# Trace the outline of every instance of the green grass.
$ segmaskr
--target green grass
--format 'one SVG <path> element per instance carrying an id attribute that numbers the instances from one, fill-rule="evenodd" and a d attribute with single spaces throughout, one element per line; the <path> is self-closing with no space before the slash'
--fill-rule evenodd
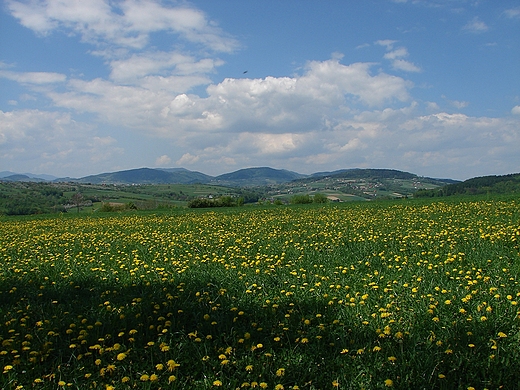
<path id="1" fill-rule="evenodd" d="M 464 199 L 436 202 L 424 200 L 216 210 L 193 210 L 177 209 L 166 212 L 129 212 L 116 215 L 65 215 L 58 218 L 3 218 L 0 223 L 0 352 L 0 388 L 145 389 L 173 388 L 186 389 L 226 388 L 375 389 L 381 388 L 416 389 L 519 388 L 517 369 L 520 363 L 519 277 L 520 203 L 519 198 Z"/>

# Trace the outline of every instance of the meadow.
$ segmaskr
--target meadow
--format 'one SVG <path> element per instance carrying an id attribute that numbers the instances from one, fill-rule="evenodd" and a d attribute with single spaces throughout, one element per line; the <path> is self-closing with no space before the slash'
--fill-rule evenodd
<path id="1" fill-rule="evenodd" d="M 0 219 L 0 385 L 2 389 L 381 389 L 520 389 L 520 198 L 515 198 L 376 202 L 261 208 L 252 207 L 221 210 L 174 210 L 159 212 Z"/>

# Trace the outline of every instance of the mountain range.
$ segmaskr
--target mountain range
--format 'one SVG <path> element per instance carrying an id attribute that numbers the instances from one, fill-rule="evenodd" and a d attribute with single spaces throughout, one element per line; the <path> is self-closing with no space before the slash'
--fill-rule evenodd
<path id="1" fill-rule="evenodd" d="M 0 173 L 0 181 L 30 181 L 35 182 L 40 181 L 65 182 L 99 184 L 125 184 L 129 185 L 148 184 L 213 184 L 237 187 L 276 185 L 291 182 L 296 180 L 311 181 L 324 177 L 352 179 L 375 179 L 379 178 L 392 179 L 419 179 L 420 177 L 412 173 L 389 169 L 345 169 L 328 172 L 317 172 L 309 176 L 288 170 L 263 167 L 241 169 L 230 173 L 215 176 L 211 176 L 197 171 L 191 171 L 184 168 L 140 168 L 87 176 L 80 178 L 58 178 L 47 175 L 20 174 L 6 171 Z M 441 184 L 456 183 L 456 180 L 446 179 L 420 178 L 432 181 L 437 181 Z"/>

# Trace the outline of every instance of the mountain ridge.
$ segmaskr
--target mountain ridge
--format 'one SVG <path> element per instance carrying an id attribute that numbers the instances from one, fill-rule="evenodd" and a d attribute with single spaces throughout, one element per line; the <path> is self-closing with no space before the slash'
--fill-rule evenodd
<path id="1" fill-rule="evenodd" d="M 438 179 L 419 176 L 415 174 L 394 169 L 376 168 L 351 168 L 325 172 L 318 172 L 310 174 L 301 174 L 290 170 L 267 167 L 253 167 L 240 169 L 235 171 L 215 176 L 208 175 L 197 171 L 192 171 L 185 168 L 151 168 L 144 167 L 112 172 L 108 172 L 77 178 L 58 178 L 51 180 L 47 180 L 43 177 L 52 177 L 47 175 L 19 174 L 6 171 L 0 173 L 0 181 L 43 181 L 100 184 L 124 184 L 128 185 L 151 184 L 213 184 L 231 186 L 260 186 L 273 185 L 295 181 L 312 181 L 324 177 L 355 179 L 365 178 L 424 179 L 447 183 L 458 183 L 459 181 L 451 179 Z"/>

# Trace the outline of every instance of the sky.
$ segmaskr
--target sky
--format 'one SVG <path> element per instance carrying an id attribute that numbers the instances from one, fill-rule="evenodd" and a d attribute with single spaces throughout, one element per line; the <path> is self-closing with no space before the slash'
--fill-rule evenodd
<path id="1" fill-rule="evenodd" d="M 349 168 L 396 168 L 422 176 L 463 180 L 477 176 L 520 173 L 520 5 L 518 0 L 269 0 L 255 1 L 233 0 L 0 0 L 0 171 L 74 177 L 143 167 L 158 168 L 181 167 L 215 176 L 244 168 L 266 166 L 305 174 Z"/>

